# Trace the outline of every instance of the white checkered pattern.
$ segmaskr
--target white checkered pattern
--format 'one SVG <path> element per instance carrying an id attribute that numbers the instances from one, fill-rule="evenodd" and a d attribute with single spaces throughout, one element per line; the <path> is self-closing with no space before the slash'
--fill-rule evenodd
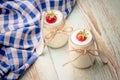
<path id="1" fill-rule="evenodd" d="M 34 63 L 34 62 L 38 57 L 38 56 L 35 51 L 34 48 L 38 42 L 41 38 L 40 34 L 41 30 L 40 25 L 41 15 L 42 11 L 46 11 L 52 9 L 57 9 L 63 12 L 66 16 L 70 13 L 74 6 L 75 2 L 75 0 L 0 0 L 0 80 L 17 80 L 20 75 L 24 73 L 29 66 Z"/>

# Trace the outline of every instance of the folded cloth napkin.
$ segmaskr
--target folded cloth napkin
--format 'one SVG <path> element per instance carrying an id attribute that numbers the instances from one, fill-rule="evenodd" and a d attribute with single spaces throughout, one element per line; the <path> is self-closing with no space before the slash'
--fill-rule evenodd
<path id="1" fill-rule="evenodd" d="M 38 57 L 39 55 L 36 53 L 35 48 L 36 44 L 40 41 L 41 38 L 40 33 L 41 32 L 40 21 L 42 17 L 41 15 L 43 11 L 46 11 L 52 9 L 57 9 L 62 11 L 66 16 L 70 13 L 74 6 L 75 2 L 75 0 L 0 0 L 0 80 L 17 80 L 21 74 L 22 74 L 28 69 L 31 64 L 33 64 Z"/>

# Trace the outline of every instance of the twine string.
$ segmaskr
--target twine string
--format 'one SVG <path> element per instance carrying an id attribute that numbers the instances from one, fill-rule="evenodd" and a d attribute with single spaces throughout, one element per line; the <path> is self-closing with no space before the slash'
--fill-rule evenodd
<path id="1" fill-rule="evenodd" d="M 91 65 L 93 65 L 91 56 L 89 55 L 95 56 L 99 56 L 100 55 L 99 50 L 96 49 L 92 50 L 94 49 L 71 49 L 73 50 L 69 50 L 69 52 L 73 52 L 72 51 L 77 53 L 79 55 L 77 56 L 71 60 L 62 65 L 64 66 L 70 63 L 71 63 L 76 60 L 82 55 L 88 55 L 90 57 Z M 95 54 L 90 51 L 94 51 L 95 53 L 95 51 L 99 53 L 97 54 Z"/>
<path id="2" fill-rule="evenodd" d="M 102 53 L 100 53 L 101 51 L 99 49 L 91 49 L 93 44 L 94 45 L 94 43 L 86 49 L 81 49 L 80 47 L 79 49 L 74 48 L 72 45 L 70 45 L 72 47 L 72 50 L 70 50 L 68 51 L 69 54 L 71 52 L 73 51 L 73 52 L 76 52 L 79 55 L 77 56 L 71 60 L 63 64 L 64 67 L 66 65 L 73 62 L 73 61 L 77 60 L 81 55 L 88 55 L 90 59 L 91 62 L 91 66 L 93 66 L 92 57 L 91 56 L 97 56 L 101 58 L 100 56 Z M 95 54 L 96 51 L 98 54 Z M 103 63 L 105 63 L 102 61 Z M 90 55 L 92 55 L 90 56 Z M 95 41 L 94 41 L 95 42 Z M 97 45 L 97 44 L 96 44 Z M 105 57 L 105 56 L 104 56 Z M 102 60 L 102 59 L 101 59 Z"/>
<path id="3" fill-rule="evenodd" d="M 53 28 L 52 29 L 44 27 L 49 31 L 51 31 L 49 33 L 45 35 L 45 45 L 48 45 L 54 38 L 58 33 L 65 33 L 69 33 L 73 31 L 73 28 L 71 27 L 66 27 L 68 28 L 63 27 L 59 27 Z M 68 34 L 66 34 L 66 35 L 67 35 Z"/>

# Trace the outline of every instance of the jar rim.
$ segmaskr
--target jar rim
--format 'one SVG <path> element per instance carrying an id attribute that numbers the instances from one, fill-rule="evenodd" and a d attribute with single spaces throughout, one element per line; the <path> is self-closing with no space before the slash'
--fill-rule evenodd
<path id="1" fill-rule="evenodd" d="M 64 17 L 61 11 L 57 10 L 53 10 L 55 13 L 57 17 L 57 21 L 56 22 L 51 24 L 45 21 L 47 20 L 44 20 L 45 25 L 50 27 L 47 28 L 53 28 L 59 25 L 64 22 Z M 46 12 L 44 16 L 46 16 L 47 13 Z"/>
<path id="2" fill-rule="evenodd" d="M 85 47 L 89 45 L 93 42 L 93 37 L 90 31 L 86 29 L 85 30 L 85 31 L 88 33 L 87 38 L 85 41 L 81 42 L 76 38 L 77 33 L 82 30 L 83 30 L 85 29 L 76 29 L 78 30 L 74 30 L 72 33 L 70 38 L 71 42 L 78 46 L 82 46 Z"/>

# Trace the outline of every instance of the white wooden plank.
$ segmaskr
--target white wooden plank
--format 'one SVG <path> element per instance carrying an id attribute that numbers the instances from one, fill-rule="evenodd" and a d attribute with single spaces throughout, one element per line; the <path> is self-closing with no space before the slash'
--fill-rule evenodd
<path id="1" fill-rule="evenodd" d="M 67 65 L 63 67 L 63 64 L 67 61 L 68 57 L 68 55 L 69 54 L 65 53 L 67 49 L 67 46 L 64 47 L 59 49 L 51 49 L 50 47 L 50 53 L 54 64 L 59 78 L 59 80 L 74 80 L 73 74 L 74 76 L 72 66 L 71 65 Z"/>

